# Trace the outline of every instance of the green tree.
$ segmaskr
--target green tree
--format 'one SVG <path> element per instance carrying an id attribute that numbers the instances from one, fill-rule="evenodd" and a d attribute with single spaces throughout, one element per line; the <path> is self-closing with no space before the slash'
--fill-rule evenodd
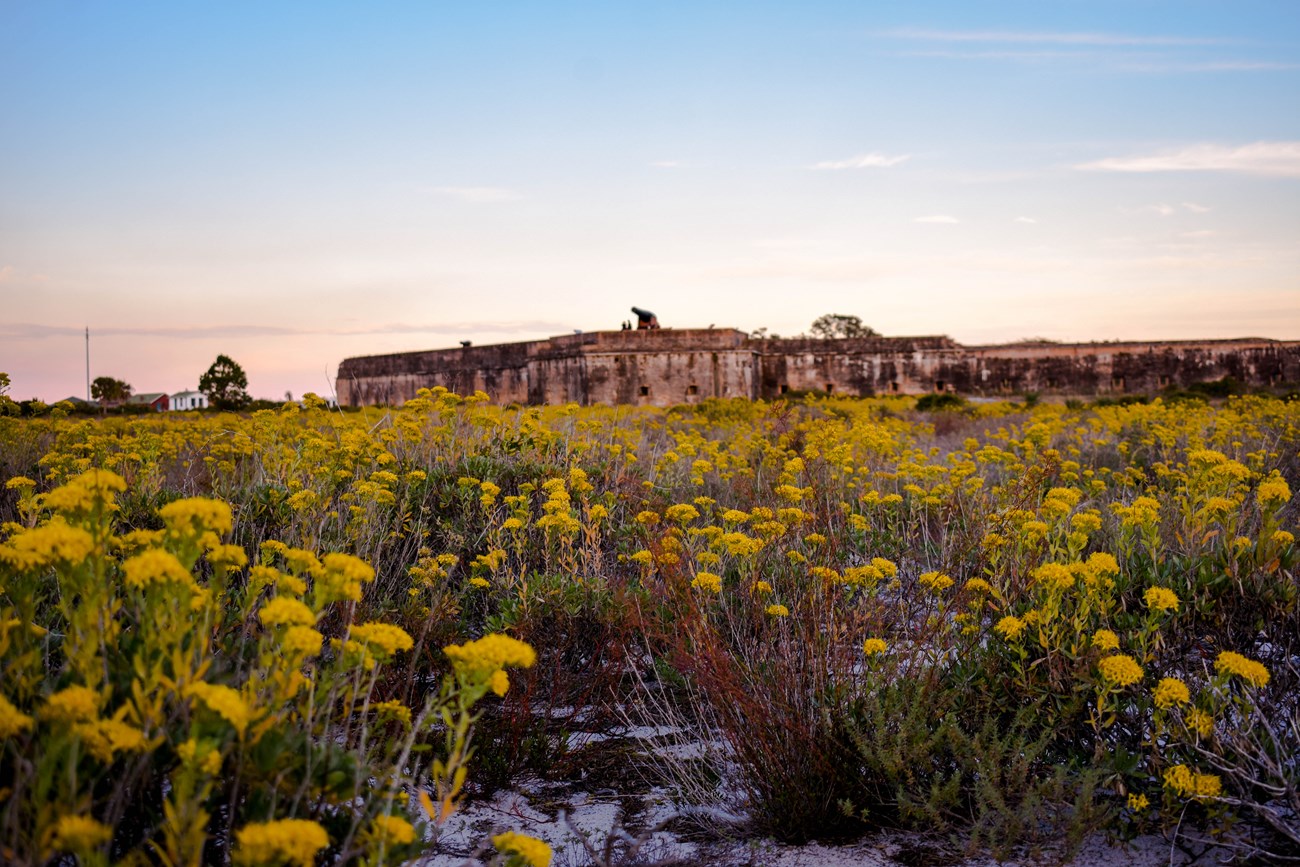
<path id="1" fill-rule="evenodd" d="M 126 401 L 132 393 L 132 388 L 130 384 L 122 380 L 111 377 L 101 376 L 93 380 L 91 387 L 91 394 L 93 398 L 104 404 L 117 404 Z"/>
<path id="2" fill-rule="evenodd" d="M 207 396 L 212 406 L 222 410 L 236 410 L 244 407 L 251 401 L 247 391 L 247 377 L 241 366 L 225 354 L 219 356 L 199 380 L 198 389 Z"/>
<path id="3" fill-rule="evenodd" d="M 9 397 L 8 393 L 10 385 L 10 378 L 8 374 L 4 372 L 0 372 L 0 416 L 7 415 L 18 415 L 20 412 L 19 404 Z"/>
<path id="4" fill-rule="evenodd" d="M 822 339 L 861 338 L 879 336 L 879 333 L 869 326 L 864 325 L 860 317 L 852 315 L 836 314 L 827 314 L 820 317 L 813 322 L 810 329 L 813 336 Z"/>

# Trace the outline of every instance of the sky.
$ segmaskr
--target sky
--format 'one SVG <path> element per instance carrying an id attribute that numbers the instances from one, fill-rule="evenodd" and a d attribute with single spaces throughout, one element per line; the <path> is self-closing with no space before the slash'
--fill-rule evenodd
<path id="1" fill-rule="evenodd" d="M 86 328 L 90 329 L 90 375 L 126 379 L 137 393 L 191 389 L 219 353 L 245 368 L 254 397 L 327 393 L 342 358 L 618 328 L 634 304 L 654 311 L 664 327 L 730 327 L 796 336 L 824 313 L 855 315 L 885 335 L 947 335 L 970 345 L 1038 337 L 1067 341 L 1246 337 L 1300 339 L 1300 3 L 1295 0 L 876 0 L 872 2 L 384 2 L 0 0 L 0 369 L 12 377 L 11 397 L 53 400 L 86 393 Z"/>

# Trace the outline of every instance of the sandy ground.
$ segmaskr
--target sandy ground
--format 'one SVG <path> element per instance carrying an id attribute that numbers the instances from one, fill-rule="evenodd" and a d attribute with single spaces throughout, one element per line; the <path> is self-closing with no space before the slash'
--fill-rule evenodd
<path id="1" fill-rule="evenodd" d="M 1100 836 L 1089 840 L 1074 856 L 1064 860 L 1060 851 L 1049 848 L 1024 852 L 1000 861 L 988 855 L 961 857 L 939 840 L 916 834 L 885 832 L 846 845 L 825 845 L 814 842 L 798 846 L 783 845 L 770 840 L 735 841 L 690 839 L 665 830 L 638 841 L 640 846 L 620 837 L 621 804 L 580 793 L 555 801 L 540 793 L 499 792 L 491 801 L 474 804 L 450 820 L 438 843 L 443 853 L 424 861 L 425 867 L 458 867 L 485 863 L 475 850 L 492 834 L 509 829 L 543 838 L 555 849 L 555 867 L 578 867 L 590 864 L 603 865 L 605 845 L 613 828 L 616 841 L 607 865 L 714 865 L 718 867 L 934 867 L 978 867 L 1048 865 L 1067 867 L 1156 867 L 1160 865 L 1206 865 L 1217 863 L 1213 852 L 1196 859 L 1159 836 L 1142 837 L 1126 845 L 1112 845 Z M 582 838 L 598 852 L 595 859 L 588 853 Z"/>
<path id="2" fill-rule="evenodd" d="M 1159 865 L 1210 865 L 1218 862 L 1214 851 L 1195 857 L 1160 836 L 1142 837 L 1128 844 L 1111 844 L 1101 837 L 1090 839 L 1068 859 L 1059 848 L 1043 847 L 999 861 L 990 855 L 963 856 L 959 848 L 939 838 L 914 833 L 882 832 L 845 845 L 785 845 L 769 840 L 736 840 L 700 831 L 700 823 L 681 821 L 681 810 L 669 789 L 653 785 L 629 769 L 638 748 L 648 757 L 679 754 L 699 746 L 673 739 L 671 729 L 659 728 L 626 728 L 615 735 L 581 735 L 569 744 L 584 770 L 573 779 L 559 781 L 525 780 L 515 789 L 496 792 L 491 798 L 469 803 L 449 820 L 437 839 L 440 853 L 425 860 L 422 867 L 461 867 L 482 864 L 490 835 L 511 829 L 545 839 L 555 849 L 554 867 L 650 867 L 654 865 L 715 865 L 721 867 L 993 867 L 997 865 L 1061 865 L 1065 867 L 1155 867 Z M 740 818 L 716 808 L 717 816 Z M 724 822 L 713 822 L 712 828 L 726 827 Z"/>

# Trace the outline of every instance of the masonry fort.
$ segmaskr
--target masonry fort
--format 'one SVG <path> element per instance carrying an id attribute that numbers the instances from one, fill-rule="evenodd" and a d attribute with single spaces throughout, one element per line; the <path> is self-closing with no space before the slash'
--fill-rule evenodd
<path id="1" fill-rule="evenodd" d="M 1040 341 L 967 347 L 945 336 L 830 339 L 751 337 L 737 329 L 654 329 L 584 332 L 531 341 L 348 358 L 340 364 L 337 381 L 338 399 L 344 405 L 398 404 L 414 397 L 418 389 L 442 386 L 463 395 L 484 390 L 498 404 L 624 404 L 665 406 L 731 397 L 774 399 L 793 392 L 816 391 L 835 395 L 868 396 L 946 392 L 987 397 L 1030 393 L 1080 396 L 1153 392 L 1231 377 L 1246 386 L 1275 386 L 1300 382 L 1300 342 L 1257 338 L 1152 342 L 1104 342 L 1069 344 Z"/>

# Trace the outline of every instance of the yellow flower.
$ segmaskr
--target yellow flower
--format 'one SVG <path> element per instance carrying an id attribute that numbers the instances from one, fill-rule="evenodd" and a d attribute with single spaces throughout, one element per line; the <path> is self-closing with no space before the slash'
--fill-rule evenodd
<path id="1" fill-rule="evenodd" d="M 231 509 L 228 504 L 219 500 L 204 498 L 189 498 L 175 501 L 164 506 L 158 512 L 170 532 L 185 538 L 199 537 L 208 532 L 224 535 L 231 531 L 233 524 Z"/>
<path id="2" fill-rule="evenodd" d="M 1165 787 L 1170 789 L 1179 796 L 1200 799 L 1215 798 L 1221 794 L 1221 779 L 1216 775 L 1195 773 L 1185 765 L 1174 765 L 1167 769 L 1162 777 Z"/>
<path id="3" fill-rule="evenodd" d="M 1265 686 L 1269 681 L 1270 675 L 1266 667 L 1258 662 L 1231 651 L 1222 651 L 1215 660 L 1215 670 L 1220 674 L 1232 674 L 1240 677 L 1251 685 L 1257 687 Z"/>
<path id="4" fill-rule="evenodd" d="M 353 626 L 350 632 L 351 639 L 365 644 L 372 652 L 377 651 L 384 659 L 413 648 L 413 638 L 403 629 L 395 625 L 379 622 L 370 622 L 359 626 Z"/>
<path id="5" fill-rule="evenodd" d="M 32 727 L 33 723 L 33 718 L 21 712 L 4 696 L 0 694 L 0 741 L 6 740 Z"/>
<path id="6" fill-rule="evenodd" d="M 1127 801 L 1128 807 L 1130 811 L 1137 813 L 1145 811 L 1149 806 L 1149 800 L 1145 795 L 1139 794 L 1129 794 Z"/>
<path id="7" fill-rule="evenodd" d="M 142 590 L 154 584 L 172 584 L 193 585 L 193 579 L 175 555 L 162 549 L 150 549 L 129 559 L 123 564 L 124 582 L 128 588 Z"/>
<path id="8" fill-rule="evenodd" d="M 536 662 L 536 653 L 528 644 L 503 634 L 491 634 L 462 645 L 451 645 L 444 647 L 444 651 L 451 660 L 455 669 L 464 674 L 490 678 L 493 673 L 503 668 L 529 668 Z"/>
<path id="9" fill-rule="evenodd" d="M 1010 615 L 1002 617 L 993 629 L 1000 634 L 1008 641 L 1014 641 L 1018 640 L 1026 628 L 1026 624 L 1024 620 L 1014 616 Z"/>
<path id="10" fill-rule="evenodd" d="M 765 613 L 771 616 L 778 617 L 787 617 L 789 614 L 789 610 L 784 604 L 771 604 L 765 608 Z"/>
<path id="11" fill-rule="evenodd" d="M 1176 611 L 1179 606 L 1179 600 L 1176 594 L 1171 589 L 1160 587 L 1149 587 L 1144 595 L 1144 601 L 1147 607 L 1154 611 Z"/>
<path id="12" fill-rule="evenodd" d="M 722 588 L 722 581 L 721 577 L 715 574 L 707 572 L 697 572 L 690 586 L 712 593 L 720 593 Z"/>
<path id="13" fill-rule="evenodd" d="M 920 584 L 929 589 L 936 594 L 948 589 L 954 584 L 954 580 L 949 576 L 936 572 L 927 572 L 921 574 L 918 579 Z"/>
<path id="14" fill-rule="evenodd" d="M 307 605 L 297 599 L 290 597 L 278 596 L 264 603 L 259 614 L 260 621 L 267 627 L 272 627 L 288 625 L 293 626 L 312 626 L 316 621 L 316 617 Z"/>
<path id="15" fill-rule="evenodd" d="M 99 694 L 90 688 L 79 685 L 72 685 L 51 695 L 38 713 L 41 719 L 68 723 L 88 722 L 97 719 L 100 700 Z"/>
<path id="16" fill-rule="evenodd" d="M 89 753 L 102 762 L 107 763 L 111 761 L 116 753 L 121 751 L 142 752 L 147 748 L 148 743 L 142 731 L 118 719 L 111 719 L 77 724 L 73 727 L 74 733 L 81 738 L 83 744 Z"/>
<path id="17" fill-rule="evenodd" d="M 34 570 L 53 563 L 81 563 L 94 549 L 94 538 L 85 530 L 70 525 L 61 517 L 56 517 L 39 527 L 19 533 L 0 546 L 0 562 L 19 570 Z"/>
<path id="18" fill-rule="evenodd" d="M 105 845 L 112 839 L 112 829 L 89 816 L 67 815 L 60 818 L 55 825 L 53 836 L 53 848 L 59 851 L 65 851 L 83 855 L 88 854 Z"/>
<path id="19" fill-rule="evenodd" d="M 330 844 L 326 830 L 315 822 L 301 819 L 284 819 L 246 825 L 235 833 L 237 844 L 233 858 L 235 864 L 241 867 L 259 867 L 287 863 L 296 867 L 312 867 L 317 853 Z"/>
<path id="20" fill-rule="evenodd" d="M 88 514 L 100 508 L 115 509 L 115 494 L 126 490 L 126 484 L 123 478 L 110 471 L 99 469 L 92 469 L 76 477 L 66 484 L 42 496 L 42 504 L 47 508 L 68 515 Z"/>
<path id="21" fill-rule="evenodd" d="M 1190 693 L 1186 684 L 1176 678 L 1165 677 L 1161 680 L 1153 692 L 1155 704 L 1161 708 L 1169 708 L 1176 704 L 1185 704 L 1190 702 Z"/>
<path id="22" fill-rule="evenodd" d="M 184 688 L 183 693 L 186 697 L 196 697 L 212 711 L 230 723 L 242 737 L 252 716 L 251 710 L 237 691 L 227 686 L 212 684 L 197 680 Z"/>
<path id="23" fill-rule="evenodd" d="M 1211 715 L 1197 708 L 1192 708 L 1186 713 L 1185 722 L 1188 729 L 1203 738 L 1209 738 L 1213 732 L 1214 720 Z"/>
<path id="24" fill-rule="evenodd" d="M 964 585 L 964 589 L 972 593 L 984 594 L 988 594 L 992 592 L 992 587 L 986 580 L 977 577 L 967 580 Z"/>
<path id="25" fill-rule="evenodd" d="M 508 864 L 519 864 L 528 867 L 549 867 L 552 857 L 552 851 L 549 845 L 536 838 L 510 831 L 492 837 L 493 846 L 508 858 Z"/>
<path id="26" fill-rule="evenodd" d="M 369 832 L 369 836 L 378 843 L 386 845 L 405 845 L 415 842 L 415 829 L 407 820 L 395 816 L 376 816 L 372 822 Z"/>
<path id="27" fill-rule="evenodd" d="M 670 521 L 681 524 L 685 524 L 698 518 L 700 513 L 694 506 L 687 504 L 677 504 L 667 508 L 665 512 L 665 517 Z"/>
<path id="28" fill-rule="evenodd" d="M 1091 641 L 1092 645 L 1105 652 L 1116 650 L 1119 646 L 1119 637 L 1112 631 L 1104 629 L 1099 629 L 1093 635 Z"/>
<path id="29" fill-rule="evenodd" d="M 293 657 L 314 656 L 320 653 L 324 636 L 315 629 L 309 626 L 295 625 L 286 630 L 281 640 L 281 646 Z"/>
<path id="30" fill-rule="evenodd" d="M 887 649 L 887 643 L 882 639 L 873 637 L 865 640 L 863 644 L 863 651 L 866 656 L 872 656 L 885 653 Z"/>
<path id="31" fill-rule="evenodd" d="M 1143 676 L 1143 670 L 1131 656 L 1122 653 L 1102 658 L 1098 665 L 1104 679 L 1117 685 L 1124 686 L 1138 682 Z"/>
<path id="32" fill-rule="evenodd" d="M 504 696 L 508 690 L 510 684 L 508 674 L 503 670 L 498 670 L 492 674 L 489 683 L 489 687 L 494 694 L 498 696 Z"/>
<path id="33" fill-rule="evenodd" d="M 1265 509 L 1278 508 L 1290 500 L 1291 494 L 1288 484 L 1281 475 L 1275 471 L 1266 479 L 1260 483 L 1256 494 L 1259 505 Z"/>
<path id="34" fill-rule="evenodd" d="M 772 584 L 764 580 L 760 580 L 756 582 L 754 589 L 756 593 L 765 595 L 770 594 L 773 592 Z"/>
<path id="35" fill-rule="evenodd" d="M 361 601 L 361 585 L 373 581 L 375 576 L 373 568 L 355 556 L 334 552 L 325 555 L 320 565 L 321 573 L 317 586 L 323 604 L 335 601 Z M 289 559 L 288 552 L 285 559 Z"/>
<path id="36" fill-rule="evenodd" d="M 1037 582 L 1047 588 L 1049 592 L 1062 592 L 1075 584 L 1075 577 L 1068 566 L 1058 563 L 1045 563 L 1033 570 L 1031 574 Z"/>

